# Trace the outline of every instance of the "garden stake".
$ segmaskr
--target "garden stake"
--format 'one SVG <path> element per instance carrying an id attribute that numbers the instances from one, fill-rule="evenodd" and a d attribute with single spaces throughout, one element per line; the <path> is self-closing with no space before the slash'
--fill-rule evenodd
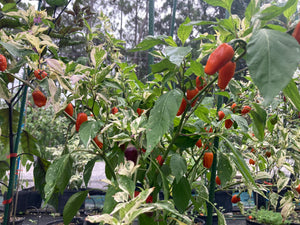
<path id="1" fill-rule="evenodd" d="M 11 154 L 17 154 L 18 150 L 18 147 L 20 139 L 21 130 L 23 122 L 23 118 L 26 100 L 27 94 L 28 86 L 25 86 L 23 91 L 19 118 L 17 134 L 15 142 L 15 146 L 13 142 L 14 141 L 13 126 L 12 128 L 13 119 L 13 103 L 8 103 L 9 111 L 9 127 L 10 131 L 9 135 L 10 147 L 10 154 Z M 15 155 L 13 156 L 15 157 L 10 157 L 10 167 L 9 184 L 6 199 L 10 200 L 12 198 L 15 180 L 16 159 Z M 4 218 L 3 223 L 4 221 L 4 225 L 7 225 L 10 217 L 10 210 L 11 202 L 5 205 Z"/>
<path id="2" fill-rule="evenodd" d="M 172 20 L 170 32 L 170 35 L 173 39 L 174 30 L 175 18 L 176 14 L 177 0 L 173 0 L 172 16 Z"/>
<path id="3" fill-rule="evenodd" d="M 208 204 L 207 207 L 207 225 L 212 225 L 213 215 L 213 207 L 215 192 L 215 188 L 216 182 L 215 184 L 217 165 L 217 151 L 219 147 L 219 136 L 215 136 L 214 141 L 214 149 L 215 151 L 213 152 L 214 156 L 212 165 L 211 170 L 211 174 L 209 190 L 209 201 L 213 204 Z M 219 111 L 223 102 L 223 97 L 219 95 L 217 101 L 217 112 Z"/>
<path id="4" fill-rule="evenodd" d="M 154 35 L 154 1 L 156 0 L 150 0 L 149 3 L 149 28 L 148 35 Z M 154 58 L 152 54 L 149 53 L 154 50 L 153 49 L 152 47 L 150 50 L 149 48 L 148 59 L 148 74 L 152 73 L 151 72 L 151 67 L 150 65 L 154 63 Z M 148 80 L 153 80 L 154 78 L 154 76 L 152 75 L 148 77 Z"/>

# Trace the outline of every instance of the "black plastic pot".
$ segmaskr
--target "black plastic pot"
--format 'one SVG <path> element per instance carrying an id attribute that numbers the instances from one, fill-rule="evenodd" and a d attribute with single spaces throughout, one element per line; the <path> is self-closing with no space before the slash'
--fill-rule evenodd
<path id="1" fill-rule="evenodd" d="M 197 222 L 195 221 L 200 220 L 201 222 L 201 219 L 204 223 L 205 225 L 207 222 L 207 216 L 199 216 L 195 218 L 194 222 Z M 218 225 L 218 217 L 219 216 L 215 215 L 213 217 L 212 225 Z"/>
<path id="2" fill-rule="evenodd" d="M 231 200 L 232 196 L 232 191 L 218 191 L 216 192 L 215 193 L 215 199 L 216 207 L 219 209 L 223 208 L 222 209 L 223 212 L 231 212 L 232 210 L 232 204 Z"/>
<path id="3" fill-rule="evenodd" d="M 15 222 L 14 223 L 12 222 L 13 218 L 11 216 L 10 221 L 8 224 L 9 225 L 14 225 L 12 224 L 19 225 L 20 225 L 24 222 L 25 218 L 23 217 L 17 217 L 15 218 Z M 0 221 L 0 224 L 2 224 L 2 221 Z"/>
<path id="4" fill-rule="evenodd" d="M 40 193 L 36 191 L 25 189 L 23 190 L 17 192 L 19 193 L 14 193 L 14 198 L 15 204 L 17 204 L 16 210 L 16 214 L 19 215 L 25 214 L 26 210 L 31 208 L 35 208 L 38 209 L 41 207 L 42 199 Z M 5 199 L 6 194 L 5 192 L 4 197 Z"/>
<path id="5" fill-rule="evenodd" d="M 205 220 L 204 220 L 200 218 L 195 218 L 194 221 L 195 225 L 205 225 L 206 224 Z"/>
<path id="6" fill-rule="evenodd" d="M 71 196 L 81 190 L 65 190 L 63 194 L 58 196 L 58 207 L 57 212 L 61 214 L 62 215 L 63 215 L 63 211 L 65 206 L 67 202 Z M 83 203 L 80 208 L 80 209 L 84 209 L 85 207 L 85 202 L 83 202 Z"/>
<path id="7" fill-rule="evenodd" d="M 264 198 L 264 197 L 259 194 L 255 192 L 253 192 L 253 196 L 255 205 L 257 205 L 257 208 L 260 209 L 262 207 L 267 208 L 267 206 L 268 200 Z M 280 201 L 285 194 L 288 190 L 286 189 L 281 190 L 278 194 L 281 196 L 278 199 L 277 205 L 275 209 L 280 211 L 279 206 L 280 208 Z M 277 189 L 278 188 L 274 187 L 272 189 L 273 192 L 277 193 Z M 265 195 L 268 196 L 270 192 L 264 192 Z"/>
<path id="8" fill-rule="evenodd" d="M 80 217 L 76 217 L 72 219 L 71 223 L 75 225 L 83 225 L 84 223 L 84 219 Z M 63 224 L 63 219 L 57 219 L 59 220 L 52 221 L 46 224 L 47 225 L 54 225 Z"/>

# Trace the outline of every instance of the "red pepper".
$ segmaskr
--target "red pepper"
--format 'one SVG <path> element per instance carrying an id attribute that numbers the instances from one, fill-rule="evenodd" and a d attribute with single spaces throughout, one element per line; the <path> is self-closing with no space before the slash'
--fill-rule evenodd
<path id="1" fill-rule="evenodd" d="M 199 91 L 196 87 L 195 89 L 188 89 L 187 92 L 187 98 L 188 100 L 192 100 L 197 94 Z M 192 107 L 196 104 L 197 100 L 196 98 L 191 104 L 191 108 Z"/>
<path id="2" fill-rule="evenodd" d="M 65 109 L 66 114 L 67 112 L 72 118 L 74 110 L 73 107 L 72 103 L 69 103 Z"/>
<path id="3" fill-rule="evenodd" d="M 224 90 L 232 78 L 233 78 L 236 66 L 236 63 L 231 61 L 227 62 L 219 71 L 218 81 L 218 85 L 221 90 Z"/>
<path id="4" fill-rule="evenodd" d="M 7 67 L 7 61 L 5 56 L 0 54 L 0 71 L 5 71 Z"/>
<path id="5" fill-rule="evenodd" d="M 80 112 L 82 113 L 78 113 L 76 123 L 76 131 L 79 132 L 80 127 L 82 123 L 88 120 L 87 115 L 86 113 Z"/>
<path id="6" fill-rule="evenodd" d="M 215 180 L 217 185 L 221 185 L 221 181 L 219 177 L 217 175 Z"/>
<path id="7" fill-rule="evenodd" d="M 233 47 L 226 43 L 222 43 L 224 44 L 219 45 L 211 54 L 209 57 L 204 70 L 206 74 L 211 75 L 215 74 L 218 71 L 227 63 L 232 59 L 234 55 L 234 52 Z"/>
<path id="8" fill-rule="evenodd" d="M 300 45 L 300 21 L 296 26 L 292 34 L 292 35 L 298 42 Z"/>
<path id="9" fill-rule="evenodd" d="M 205 152 L 204 155 L 203 162 L 203 166 L 208 169 L 210 169 L 210 168 L 212 165 L 213 159 L 214 157 L 212 152 Z"/>
<path id="10" fill-rule="evenodd" d="M 177 113 L 176 116 L 178 116 L 183 115 L 181 114 L 185 111 L 187 104 L 187 100 L 186 102 L 185 98 L 183 98 L 181 104 Z"/>
<path id="11" fill-rule="evenodd" d="M 40 90 L 36 89 L 37 90 L 34 90 L 32 94 L 33 100 L 36 106 L 41 107 L 45 105 L 46 105 L 47 99 L 47 98 Z"/>
<path id="12" fill-rule="evenodd" d="M 207 84 L 206 80 L 205 79 L 205 78 L 197 76 L 196 79 L 196 86 L 199 91 L 201 91 Z"/>

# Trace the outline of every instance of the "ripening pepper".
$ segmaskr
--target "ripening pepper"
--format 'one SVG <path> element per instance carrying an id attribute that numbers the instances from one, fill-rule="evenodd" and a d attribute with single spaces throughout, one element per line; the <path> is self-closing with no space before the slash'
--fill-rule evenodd
<path id="1" fill-rule="evenodd" d="M 196 79 L 196 86 L 199 91 L 201 91 L 207 84 L 206 80 L 205 79 L 205 78 L 197 76 Z"/>
<path id="2" fill-rule="evenodd" d="M 181 114 L 185 111 L 187 104 L 187 102 L 185 98 L 183 98 L 180 106 L 176 115 L 177 116 L 183 115 Z"/>
<path id="3" fill-rule="evenodd" d="M 111 110 L 112 114 L 116 114 L 118 112 L 118 108 L 117 107 L 113 107 Z"/>
<path id="4" fill-rule="evenodd" d="M 296 190 L 300 195 L 300 184 L 299 184 L 296 189 Z"/>
<path id="5" fill-rule="evenodd" d="M 234 55 L 234 52 L 233 47 L 226 43 L 222 43 L 224 44 L 219 45 L 211 54 L 208 59 L 204 72 L 209 75 L 213 75 L 214 74 L 218 71 L 227 63 L 232 59 Z"/>
<path id="6" fill-rule="evenodd" d="M 233 195 L 231 201 L 232 203 L 236 203 L 240 202 L 240 197 L 237 195 Z"/>
<path id="7" fill-rule="evenodd" d="M 241 111 L 241 114 L 244 115 L 250 112 L 251 111 L 251 107 L 247 105 L 243 107 Z"/>
<path id="8" fill-rule="evenodd" d="M 203 147 L 202 146 L 202 140 L 200 139 L 196 142 L 196 146 L 199 148 Z"/>
<path id="9" fill-rule="evenodd" d="M 292 34 L 292 35 L 298 42 L 300 45 L 300 23 L 299 21 L 295 28 Z"/>
<path id="10" fill-rule="evenodd" d="M 7 67 L 7 61 L 5 56 L 1 54 L 0 55 L 0 71 L 5 71 Z"/>
<path id="11" fill-rule="evenodd" d="M 225 126 L 227 129 L 231 128 L 232 124 L 233 126 L 233 121 L 230 119 L 226 119 L 225 122 Z"/>
<path id="12" fill-rule="evenodd" d="M 212 165 L 214 156 L 212 152 L 206 152 L 204 153 L 203 162 L 203 166 L 208 169 L 210 169 Z"/>
<path id="13" fill-rule="evenodd" d="M 47 73 L 44 71 L 39 69 L 34 71 L 34 76 L 39 80 L 41 80 L 45 78 L 46 76 L 47 78 Z"/>
<path id="14" fill-rule="evenodd" d="M 215 181 L 217 185 L 221 185 L 221 181 L 219 177 L 217 175 Z"/>
<path id="15" fill-rule="evenodd" d="M 225 117 L 225 113 L 222 111 L 218 111 L 218 113 L 219 121 L 220 121 Z"/>
<path id="16" fill-rule="evenodd" d="M 160 166 L 162 166 L 164 162 L 164 161 L 161 155 L 158 155 L 156 158 L 157 161 Z"/>
<path id="17" fill-rule="evenodd" d="M 144 111 L 143 109 L 139 108 L 137 108 L 137 112 L 140 117 L 141 115 Z"/>
<path id="18" fill-rule="evenodd" d="M 255 165 L 255 161 L 253 159 L 249 159 L 249 164 L 254 165 Z"/>
<path id="19" fill-rule="evenodd" d="M 80 113 L 78 113 L 76 123 L 76 131 L 79 132 L 80 127 L 82 123 L 88 120 L 87 114 L 82 112 Z"/>
<path id="20" fill-rule="evenodd" d="M 221 90 L 224 90 L 227 86 L 230 81 L 234 75 L 234 74 L 236 67 L 236 63 L 231 61 L 229 61 L 219 70 L 218 81 L 218 85 Z"/>
<path id="21" fill-rule="evenodd" d="M 103 148 L 103 144 L 98 138 L 98 136 L 95 136 L 94 140 L 93 138 L 94 141 L 101 150 Z"/>
<path id="22" fill-rule="evenodd" d="M 41 107 L 45 105 L 46 105 L 47 99 L 47 97 L 39 90 L 34 90 L 32 94 L 33 100 L 36 106 Z"/>
<path id="23" fill-rule="evenodd" d="M 187 92 L 187 98 L 188 100 L 192 100 L 197 94 L 199 91 L 196 87 L 195 89 L 188 89 Z M 197 100 L 196 98 L 191 104 L 191 108 L 192 107 L 196 104 Z"/>
<path id="24" fill-rule="evenodd" d="M 73 114 L 73 110 L 74 111 L 72 103 L 69 103 L 65 109 L 65 112 L 71 116 L 72 118 Z"/>

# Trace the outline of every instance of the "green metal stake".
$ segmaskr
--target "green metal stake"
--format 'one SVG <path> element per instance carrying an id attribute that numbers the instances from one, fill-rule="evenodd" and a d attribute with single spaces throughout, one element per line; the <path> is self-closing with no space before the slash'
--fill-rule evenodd
<path id="1" fill-rule="evenodd" d="M 25 86 L 23 91 L 22 102 L 21 101 L 20 115 L 18 125 L 17 135 L 16 138 L 15 143 L 13 143 L 14 139 L 13 129 L 12 125 L 13 117 L 13 102 L 9 103 L 9 113 L 10 129 L 9 133 L 10 145 L 10 153 L 13 154 L 17 154 L 20 138 L 21 130 L 23 122 L 23 118 L 25 106 L 28 87 L 29 86 Z M 14 188 L 16 167 L 16 161 L 17 157 L 11 157 L 10 160 L 10 167 L 9 184 L 7 193 L 6 198 L 6 200 L 10 200 L 12 197 Z M 4 219 L 4 225 L 7 225 L 9 221 L 10 215 L 11 203 L 7 204 L 5 204 Z"/>
<path id="2" fill-rule="evenodd" d="M 149 0 L 149 33 L 147 34 L 151 35 L 154 35 L 154 0 Z M 152 54 L 148 53 L 148 74 L 152 73 L 151 72 L 151 67 L 150 65 L 154 63 L 154 59 Z M 152 80 L 154 79 L 153 75 L 152 75 L 148 77 L 148 80 Z M 152 47 L 149 51 L 149 52 L 153 51 L 153 49 Z"/>
<path id="3" fill-rule="evenodd" d="M 217 167 L 217 151 L 219 147 L 219 138 L 217 135 L 214 139 L 214 147 L 215 151 L 214 152 L 214 156 L 212 165 L 211 170 L 211 174 L 209 190 L 209 201 L 212 203 L 214 203 L 215 191 L 215 182 Z M 207 207 L 207 222 L 206 220 L 207 225 L 212 225 L 213 219 L 213 206 L 210 204 L 208 204 Z M 223 103 L 223 96 L 218 95 L 217 104 L 217 112 L 219 111 Z"/>
<path id="4" fill-rule="evenodd" d="M 172 16 L 171 27 L 170 32 L 170 36 L 173 37 L 174 31 L 175 17 L 176 14 L 177 0 L 173 0 Z"/>

